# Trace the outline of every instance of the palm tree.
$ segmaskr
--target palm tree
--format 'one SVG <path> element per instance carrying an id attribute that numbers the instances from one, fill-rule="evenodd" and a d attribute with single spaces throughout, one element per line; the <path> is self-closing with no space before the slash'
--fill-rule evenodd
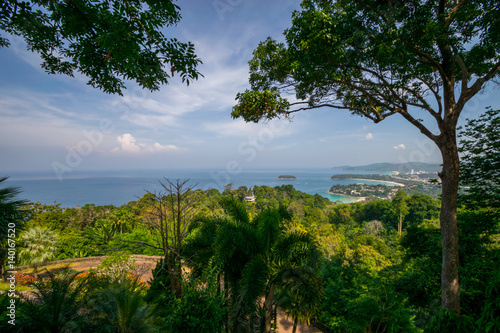
<path id="1" fill-rule="evenodd" d="M 40 280 L 36 281 L 32 284 L 36 289 L 27 300 L 26 314 L 32 319 L 32 326 L 36 325 L 37 327 L 34 331 L 57 333 L 72 332 L 77 332 L 83 323 L 81 313 L 84 305 L 84 301 L 91 288 L 88 288 L 87 281 L 77 279 L 78 272 L 70 273 L 65 273 L 64 272 L 56 276 L 47 271 L 50 277 L 48 280 Z"/>
<path id="2" fill-rule="evenodd" d="M 221 265 L 224 276 L 224 284 L 229 293 L 229 328 L 236 331 L 245 328 L 249 331 L 259 330 L 270 332 L 276 305 L 275 298 L 278 288 L 283 293 L 292 292 L 291 284 L 298 290 L 307 280 L 293 279 L 294 272 L 301 269 L 314 275 L 320 258 L 318 246 L 312 237 L 305 232 L 293 231 L 290 225 L 290 216 L 286 208 L 266 209 L 251 219 L 244 204 L 231 198 L 225 198 L 222 204 L 229 218 L 204 219 L 198 227 L 197 232 L 187 245 L 191 250 L 195 248 L 206 255 L 197 257 L 193 255 L 191 260 L 202 259 L 200 264 L 209 257 L 205 254 L 213 253 L 213 260 Z M 260 304 L 263 296 L 264 302 Z M 297 304 L 298 308 L 303 304 Z"/>
<path id="3" fill-rule="evenodd" d="M 134 333 L 153 332 L 157 326 L 157 318 L 154 307 L 150 304 L 147 304 L 144 299 L 143 284 L 137 279 L 131 279 L 124 275 L 120 279 L 115 279 L 88 299 L 87 305 L 87 318 L 88 328 L 93 331 L 108 332 Z"/>
<path id="4" fill-rule="evenodd" d="M 6 278 L 5 273 L 5 263 L 8 253 L 8 240 L 9 238 L 13 240 L 21 229 L 23 220 L 22 207 L 26 202 L 25 200 L 21 200 L 16 198 L 20 191 L 17 187 L 2 187 L 0 190 L 0 262 L 2 278 L 4 282 Z M 7 177 L 0 177 L 0 185 L 9 178 Z M 8 256 L 14 260 L 14 255 Z"/>
<path id="5" fill-rule="evenodd" d="M 22 260 L 30 265 L 34 265 L 34 271 L 36 272 L 39 265 L 53 258 L 54 255 L 57 249 L 56 244 L 59 236 L 53 231 L 49 229 L 41 227 L 32 227 L 21 234 L 20 241 L 21 247 L 19 254 Z"/>

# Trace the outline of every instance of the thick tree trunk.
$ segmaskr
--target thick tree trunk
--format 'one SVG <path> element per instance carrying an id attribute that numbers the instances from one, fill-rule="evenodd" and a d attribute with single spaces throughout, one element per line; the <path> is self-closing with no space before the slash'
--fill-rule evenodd
<path id="1" fill-rule="evenodd" d="M 442 196 L 440 218 L 440 224 L 442 239 L 442 274 L 441 278 L 442 290 L 442 308 L 459 313 L 460 309 L 459 276 L 459 245 L 457 223 L 457 204 L 459 173 L 459 158 L 457 148 L 455 131 L 453 129 L 451 135 L 444 136 L 438 145 L 441 151 L 443 162 L 443 168 L 440 177 L 442 181 Z"/>

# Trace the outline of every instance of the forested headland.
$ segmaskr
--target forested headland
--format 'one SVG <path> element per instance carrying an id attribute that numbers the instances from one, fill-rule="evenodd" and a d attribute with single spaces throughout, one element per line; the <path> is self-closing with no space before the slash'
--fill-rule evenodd
<path id="1" fill-rule="evenodd" d="M 279 310 L 292 319 L 294 332 L 299 321 L 326 332 L 498 332 L 500 328 L 500 111 L 488 108 L 484 114 L 463 124 L 463 116 L 490 83 L 498 83 L 500 68 L 500 8 L 497 1 L 388 1 L 304 0 L 280 39 L 268 38 L 257 45 L 249 64 L 251 88 L 237 94 L 231 116 L 251 123 L 292 117 L 296 112 L 323 108 L 343 110 L 377 123 L 398 116 L 419 131 L 440 153 L 443 164 L 438 174 L 441 184 L 439 199 L 420 193 L 395 192 L 393 196 L 362 203 L 335 204 L 322 197 L 297 191 L 290 185 L 203 191 L 194 189 L 188 180 L 162 179 L 162 192 L 143 194 L 139 199 L 119 207 L 87 205 L 75 208 L 24 202 L 19 189 L 3 187 L 5 177 L 0 178 L 0 261 L 5 294 L 0 295 L 0 332 L 276 332 Z M 0 20 L 1 47 L 10 46 L 10 34 L 23 38 L 29 50 L 38 53 L 46 73 L 85 77 L 90 85 L 107 93 L 123 95 L 126 83 L 133 83 L 152 92 L 176 78 L 188 85 L 202 76 L 197 68 L 201 63 L 191 42 L 182 42 L 173 36 L 180 30 L 164 31 L 181 21 L 179 7 L 171 1 L 12 1 L 2 1 Z M 97 269 L 82 273 L 68 268 L 56 273 L 44 271 L 43 264 L 54 259 L 94 256 L 108 255 Z M 150 281 L 141 281 L 135 274 L 130 254 L 161 255 Z M 55 164 L 60 176 L 74 167 Z M 33 267 L 28 271 L 15 271 L 22 263 Z"/>
<path id="2" fill-rule="evenodd" d="M 440 259 L 439 200 L 420 194 L 409 196 L 400 190 L 392 200 L 374 200 L 366 203 L 336 204 L 319 195 L 311 195 L 295 190 L 292 185 L 243 187 L 224 190 L 194 190 L 184 181 L 164 182 L 166 191 L 162 193 L 147 193 L 137 200 L 119 207 L 87 205 L 75 208 L 32 203 L 22 205 L 23 223 L 19 241 L 19 264 L 41 265 L 42 261 L 105 255 L 120 268 L 91 273 L 93 291 L 81 288 L 82 276 L 70 271 L 49 281 L 31 281 L 33 289 L 65 283 L 71 286 L 62 297 L 72 303 L 74 315 L 48 319 L 45 312 L 55 300 L 41 294 L 42 303 L 18 302 L 17 327 L 38 327 L 44 323 L 97 327 L 99 320 L 81 315 L 82 311 L 104 311 L 96 305 L 98 300 L 111 308 L 118 305 L 112 293 L 122 292 L 132 299 L 140 300 L 141 307 L 132 311 L 147 310 L 149 314 L 138 320 L 151 329 L 179 332 L 190 326 L 189 332 L 212 332 L 241 325 L 257 331 L 275 328 L 274 317 L 278 307 L 295 321 L 309 323 L 324 332 L 362 332 L 367 326 L 376 331 L 404 331 L 439 330 Z M 465 209 L 459 213 L 461 244 L 464 254 L 461 266 L 465 288 L 463 295 L 463 312 L 472 326 L 475 321 L 490 322 L 498 286 L 495 265 L 499 253 L 498 214 L 487 208 Z M 133 277 L 119 276 L 130 267 L 129 254 L 159 255 L 166 258 L 158 264 L 151 282 L 139 284 Z M 253 193 L 257 201 L 249 203 L 243 199 Z M 20 276 L 28 286 L 31 275 Z M 29 237 L 35 230 L 40 237 Z M 40 251 L 25 251 L 36 248 Z"/>

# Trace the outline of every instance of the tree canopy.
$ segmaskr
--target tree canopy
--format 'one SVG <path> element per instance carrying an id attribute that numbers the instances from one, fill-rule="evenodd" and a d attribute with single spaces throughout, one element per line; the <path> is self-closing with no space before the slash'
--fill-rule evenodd
<path id="1" fill-rule="evenodd" d="M 459 158 L 456 139 L 457 123 L 466 103 L 499 74 L 500 65 L 500 2 L 496 0 L 382 1 L 359 0 L 351 1 L 303 0 L 302 11 L 294 11 L 292 18 L 292 26 L 284 32 L 286 44 L 269 38 L 258 45 L 249 64 L 251 89 L 236 95 L 237 105 L 233 107 L 232 116 L 255 122 L 289 115 L 294 112 L 323 107 L 349 110 L 351 113 L 365 117 L 377 123 L 392 115 L 399 114 L 435 143 L 441 151 L 443 168 L 439 175 L 442 182 L 442 196 L 440 218 L 442 241 L 442 308 L 459 313 L 460 305 L 459 278 L 458 274 L 459 260 L 457 217 L 457 206 L 459 175 Z"/>
<path id="2" fill-rule="evenodd" d="M 391 1 L 387 2 L 359 0 L 355 1 L 302 1 L 303 10 L 294 12 L 292 19 L 292 27 L 285 31 L 286 44 L 269 38 L 258 45 L 250 62 L 250 81 L 252 89 L 237 95 L 238 104 L 234 107 L 232 115 L 250 121 L 273 118 L 301 110 L 326 106 L 347 110 L 378 122 L 398 112 L 428 136 L 435 136 L 421 124 L 420 117 L 413 107 L 426 111 L 437 121 L 440 129 L 445 117 L 457 117 L 461 110 L 457 108 L 455 116 L 446 109 L 447 98 L 453 99 L 453 103 L 462 106 L 483 87 L 484 83 L 498 74 L 500 66 L 500 24 L 498 20 L 500 10 L 497 1 L 427 1 L 409 2 Z M 290 102 L 286 97 L 294 92 L 298 101 Z M 462 82 L 457 88 L 457 99 L 451 94 L 455 89 L 455 82 Z M 443 85 L 449 85 L 450 91 L 443 91 Z"/>
<path id="3" fill-rule="evenodd" d="M 469 187 L 469 191 L 461 196 L 463 202 L 472 207 L 478 206 L 500 208 L 500 110 L 495 110 L 489 109 L 477 119 L 469 119 L 466 125 L 458 130 L 461 137 L 459 150 L 463 155 L 461 162 L 461 183 Z"/>
<path id="4" fill-rule="evenodd" d="M 38 53 L 42 59 L 42 67 L 47 73 L 74 76 L 75 72 L 79 72 L 89 78 L 88 84 L 105 92 L 121 94 L 125 86 L 125 80 L 135 80 L 141 87 L 152 91 L 158 90 L 161 84 L 167 84 L 176 72 L 187 85 L 201 75 L 196 68 L 202 62 L 196 56 L 193 43 L 182 42 L 173 37 L 168 37 L 162 32 L 162 28 L 176 25 L 181 18 L 178 6 L 171 1 L 131 0 L 107 0 L 103 1 L 75 0 L 29 1 L 7 0 L 0 3 L 0 29 L 12 35 L 22 36 L 29 50 Z M 9 46 L 9 39 L 0 36 L 0 46 Z"/>

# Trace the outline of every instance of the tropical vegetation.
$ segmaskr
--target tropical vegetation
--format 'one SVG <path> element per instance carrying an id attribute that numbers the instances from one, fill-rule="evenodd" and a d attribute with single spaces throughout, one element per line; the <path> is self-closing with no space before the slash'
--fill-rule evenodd
<path id="1" fill-rule="evenodd" d="M 87 205 L 76 208 L 30 203 L 18 206 L 18 223 L 24 227 L 19 239 L 27 263 L 40 262 L 41 254 L 61 258 L 100 255 L 109 255 L 96 270 L 83 274 L 68 269 L 57 275 L 40 270 L 30 275 L 20 274 L 18 278 L 32 288 L 31 296 L 24 296 L 18 303 L 17 329 L 59 332 L 86 330 L 109 332 L 276 332 L 280 313 L 290 318 L 292 331 L 296 331 L 299 323 L 312 325 L 324 332 L 438 332 L 449 331 L 496 332 L 499 328 L 498 282 L 500 278 L 500 215 L 497 202 L 497 171 L 476 157 L 485 154 L 493 161 L 499 153 L 498 145 L 482 137 L 464 137 L 462 144 L 464 173 L 474 165 L 476 181 L 463 180 L 464 189 L 457 218 L 460 242 L 461 314 L 441 310 L 441 283 L 440 278 L 442 247 L 439 222 L 440 200 L 421 194 L 409 195 L 399 190 L 391 200 L 377 199 L 349 204 L 334 203 L 321 196 L 308 194 L 295 190 L 292 185 L 241 187 L 227 186 L 223 192 L 216 190 L 196 190 L 183 180 L 165 180 L 163 193 L 147 193 L 137 200 L 119 207 Z M 161 256 L 149 282 L 142 282 L 136 275 L 131 253 Z M 483 117 L 468 122 L 466 128 L 475 131 L 479 128 L 490 138 L 498 137 L 498 111 L 488 110 Z M 252 193 L 257 197 L 251 204 L 243 199 Z M 7 305 L 8 297 L 4 294 L 0 301 Z"/>

